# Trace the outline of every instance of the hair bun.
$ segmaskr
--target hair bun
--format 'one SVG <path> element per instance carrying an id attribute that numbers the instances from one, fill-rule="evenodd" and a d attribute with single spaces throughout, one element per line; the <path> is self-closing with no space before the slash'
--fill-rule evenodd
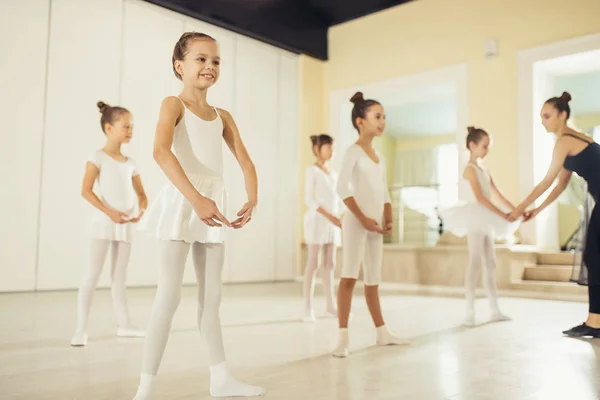
<path id="1" fill-rule="evenodd" d="M 317 135 L 311 135 L 310 138 L 311 141 L 314 147 L 316 144 L 317 146 L 318 140 L 319 139 Z"/>
<path id="2" fill-rule="evenodd" d="M 473 132 L 475 129 L 475 127 L 473 126 L 469 126 L 468 125 L 467 130 L 469 134 L 473 133 Z"/>
<path id="3" fill-rule="evenodd" d="M 100 113 L 104 113 L 110 106 L 105 103 L 101 101 L 100 100 L 97 104 L 97 106 L 99 109 Z"/>
<path id="4" fill-rule="evenodd" d="M 571 101 L 572 97 L 569 93 L 565 91 L 565 93 L 564 91 L 560 97 L 562 99 L 566 102 L 569 103 L 567 102 Z"/>
<path id="5" fill-rule="evenodd" d="M 364 97 L 362 92 L 357 92 L 351 97 L 350 101 L 355 104 L 359 103 L 364 101 Z"/>

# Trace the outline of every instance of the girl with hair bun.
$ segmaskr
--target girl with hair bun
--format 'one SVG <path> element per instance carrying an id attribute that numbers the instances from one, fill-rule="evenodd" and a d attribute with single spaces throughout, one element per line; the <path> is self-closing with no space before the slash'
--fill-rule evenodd
<path id="1" fill-rule="evenodd" d="M 145 340 L 141 374 L 135 400 L 153 399 L 155 381 L 169 337 L 172 320 L 180 302 L 182 282 L 188 254 L 191 250 L 198 286 L 197 303 L 197 318 L 198 328 L 207 344 L 210 375 L 209 392 L 212 397 L 254 397 L 264 394 L 263 388 L 244 383 L 234 377 L 226 360 L 220 316 L 225 245 L 228 228 L 240 229 L 250 222 L 258 201 L 258 184 L 255 166 L 247 151 L 232 115 L 227 111 L 209 104 L 207 97 L 208 90 L 219 80 L 221 60 L 218 42 L 213 37 L 199 32 L 185 32 L 176 42 L 172 56 L 172 66 L 175 77 L 182 82 L 182 92 L 177 96 L 169 96 L 164 99 L 160 108 L 154 142 L 153 156 L 168 180 L 151 204 L 140 224 L 141 230 L 158 239 L 158 285 Z M 235 220 L 229 221 L 224 214 L 227 207 L 227 193 L 223 179 L 223 141 L 227 145 L 243 172 L 247 199 L 240 209 Z"/>
<path id="2" fill-rule="evenodd" d="M 133 117 L 127 109 L 120 107 L 112 107 L 103 102 L 98 102 L 97 106 L 101 114 L 100 125 L 106 137 L 106 145 L 101 149 L 96 151 L 88 160 L 82 186 L 82 196 L 95 207 L 91 223 L 91 246 L 89 268 L 80 286 L 78 294 L 77 321 L 76 331 L 71 341 L 71 346 L 86 346 L 88 337 L 87 326 L 94 291 L 108 251 L 112 249 L 111 266 L 111 292 L 117 317 L 117 337 L 144 337 L 144 332 L 131 325 L 127 307 L 125 282 L 131 247 L 131 224 L 139 221 L 148 203 L 135 161 L 121 153 L 121 146 L 130 142 L 132 137 Z M 98 196 L 93 190 L 95 182 L 98 187 Z"/>
<path id="3" fill-rule="evenodd" d="M 387 185 L 385 159 L 372 147 L 373 139 L 383 135 L 385 127 L 385 114 L 382 105 L 375 100 L 364 100 L 362 93 L 358 92 L 350 99 L 354 105 L 351 115 L 352 123 L 359 135 L 358 141 L 347 149 L 343 159 L 338 182 L 338 192 L 349 212 L 345 213 L 342 221 L 343 263 L 338 293 L 339 342 L 332 355 L 336 357 L 347 357 L 349 344 L 348 323 L 351 307 L 353 290 L 362 265 L 363 269 L 365 298 L 376 329 L 376 344 L 380 346 L 406 344 L 406 341 L 396 336 L 390 331 L 385 323 L 382 315 L 378 288 L 381 281 L 383 250 L 383 234 L 390 234 L 393 228 L 391 201 Z"/>
<path id="4" fill-rule="evenodd" d="M 333 138 L 327 134 L 311 135 L 312 150 L 317 159 L 315 163 L 306 169 L 305 178 L 305 203 L 308 209 L 304 215 L 304 238 L 308 251 L 303 290 L 305 306 L 304 322 L 316 322 L 313 305 L 314 282 L 319 263 L 319 252 L 322 256 L 323 285 L 326 301 L 326 312 L 330 315 L 337 317 L 337 308 L 334 302 L 334 273 L 336 261 L 336 248 L 340 246 L 341 242 L 340 230 L 341 224 L 339 217 L 340 213 L 340 199 L 336 192 L 337 178 L 337 173 L 328 167 L 328 163 L 333 155 Z"/>
<path id="5" fill-rule="evenodd" d="M 600 200 L 600 145 L 589 137 L 568 127 L 567 122 L 571 113 L 570 105 L 571 95 L 565 91 L 560 97 L 552 97 L 545 102 L 540 113 L 542 123 L 546 130 L 556 135 L 557 139 L 553 152 L 552 160 L 546 175 L 542 180 L 510 215 L 510 220 L 515 220 L 524 214 L 526 220 L 533 218 L 555 200 L 567 187 L 574 171 L 586 181 L 588 193 L 592 196 L 595 205 L 588 220 L 583 250 L 582 265 L 578 272 L 580 277 L 572 279 L 582 285 L 588 285 L 589 305 L 589 312 L 585 322 L 563 332 L 566 336 L 600 338 L 600 210 L 597 205 Z M 552 184 L 558 177 L 558 182 L 546 199 L 539 207 L 526 211 L 527 207 L 534 202 L 549 189 Z"/>
<path id="6" fill-rule="evenodd" d="M 510 319 L 499 310 L 495 275 L 496 261 L 494 246 L 494 238 L 510 236 L 517 228 L 519 223 L 509 223 L 507 214 L 495 205 L 491 200 L 492 193 L 496 195 L 501 201 L 505 207 L 512 211 L 514 207 L 501 192 L 483 165 L 482 161 L 488 153 L 491 141 L 487 131 L 471 126 L 467 128 L 466 146 L 470 153 L 470 159 L 463 173 L 463 177 L 469 184 L 471 189 L 468 203 L 440 210 L 440 215 L 445 229 L 458 236 L 467 236 L 468 246 L 468 262 L 465 279 L 465 295 L 467 302 L 467 311 L 463 326 L 475 326 L 475 293 L 479 276 L 479 272 L 483 263 L 483 283 L 488 295 L 491 312 L 491 321 L 504 321 Z"/>

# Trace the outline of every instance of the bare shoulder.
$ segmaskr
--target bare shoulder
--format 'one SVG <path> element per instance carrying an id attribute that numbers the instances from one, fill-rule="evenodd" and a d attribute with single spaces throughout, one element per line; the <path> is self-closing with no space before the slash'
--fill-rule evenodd
<path id="1" fill-rule="evenodd" d="M 229 121 L 233 119 L 230 113 L 226 110 L 221 108 L 217 108 L 217 110 L 219 114 L 221 117 L 222 118 Z"/>
<path id="2" fill-rule="evenodd" d="M 477 177 L 476 176 L 476 169 L 475 171 L 476 166 L 471 163 L 468 163 L 465 167 L 463 172 L 463 176 L 465 179 L 469 179 Z"/>
<path id="3" fill-rule="evenodd" d="M 163 99 L 162 104 L 165 106 L 171 107 L 179 109 L 183 109 L 183 103 L 182 101 L 179 97 L 175 96 L 168 96 Z"/>

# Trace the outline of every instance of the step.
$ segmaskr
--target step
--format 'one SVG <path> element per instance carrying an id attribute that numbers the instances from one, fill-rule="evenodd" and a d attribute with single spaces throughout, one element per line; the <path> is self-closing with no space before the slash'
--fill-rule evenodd
<path id="1" fill-rule="evenodd" d="M 537 263 L 543 265 L 572 265 L 574 258 L 574 254 L 569 252 L 539 252 L 538 255 Z"/>
<path id="2" fill-rule="evenodd" d="M 525 267 L 523 275 L 523 281 L 538 281 L 561 282 L 569 282 L 573 268 L 569 265 L 535 265 L 537 266 Z"/>
<path id="3" fill-rule="evenodd" d="M 510 288 L 516 290 L 520 290 L 534 292 L 538 292 L 560 294 L 564 294 L 587 295 L 587 287 L 578 285 L 576 283 L 564 282 L 531 281 L 524 281 L 518 281 L 510 283 Z"/>

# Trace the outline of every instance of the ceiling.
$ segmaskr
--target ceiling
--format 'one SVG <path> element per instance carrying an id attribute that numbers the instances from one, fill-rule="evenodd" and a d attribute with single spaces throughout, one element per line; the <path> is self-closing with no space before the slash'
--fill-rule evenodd
<path id="1" fill-rule="evenodd" d="M 408 2 L 413 0 L 145 0 L 145 1 L 256 39 L 299 54 L 305 54 L 326 61 L 328 56 L 327 33 L 329 27 L 379 11 Z"/>

